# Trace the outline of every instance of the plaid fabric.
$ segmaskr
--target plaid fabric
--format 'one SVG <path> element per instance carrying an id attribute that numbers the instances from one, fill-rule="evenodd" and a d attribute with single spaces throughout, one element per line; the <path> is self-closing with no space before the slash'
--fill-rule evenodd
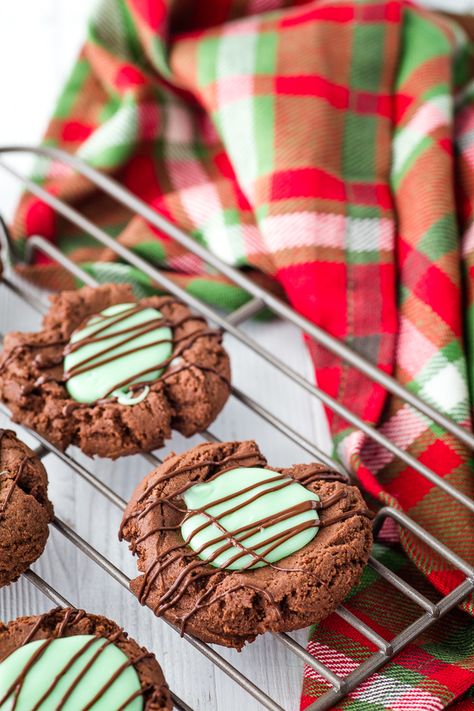
<path id="1" fill-rule="evenodd" d="M 341 339 L 455 421 L 470 427 L 472 367 L 474 312 L 471 272 L 474 267 L 474 66 L 466 31 L 452 20 L 417 9 L 402 0 L 205 0 L 104 0 L 91 21 L 88 39 L 59 101 L 45 141 L 64 148 L 109 173 L 231 265 L 248 268 L 255 277 L 278 283 L 297 310 Z M 473 628 L 464 612 L 456 614 L 378 673 L 339 707 L 363 709 L 438 709 L 468 691 L 473 682 Z M 460 490 L 474 497 L 471 454 L 450 435 L 318 346 L 309 341 L 319 385 Z M 474 563 L 474 518 L 420 475 L 339 418 L 330 417 L 336 451 L 372 498 L 402 509 L 468 561 Z M 233 308 L 244 302 L 246 295 L 158 231 L 115 205 L 66 169 L 40 161 L 34 174 L 48 189 L 75 204 L 121 242 L 169 272 L 178 283 L 201 298 Z M 20 244 L 28 234 L 42 233 L 102 281 L 131 281 L 140 294 L 155 289 L 151 282 L 66 223 L 35 198 L 24 197 L 15 220 L 15 234 Z M 406 603 L 368 574 L 349 604 L 389 639 L 412 613 Z M 334 615 L 316 631 L 309 648 L 346 674 L 372 647 Z M 442 594 L 451 590 L 463 577 L 406 531 L 400 531 L 401 545 L 411 561 Z M 74 280 L 40 255 L 35 265 L 22 271 L 38 283 L 57 288 L 74 285 Z M 302 708 L 321 692 L 324 683 L 307 669 Z M 472 599 L 464 602 L 464 610 L 472 613 Z M 468 697 L 458 708 L 470 708 Z"/>
<path id="2" fill-rule="evenodd" d="M 457 711 L 468 711 L 474 707 L 473 698 L 463 698 L 465 694 L 471 694 L 474 681 L 474 640 L 471 626 L 466 624 L 465 612 L 453 611 L 446 616 L 442 624 L 434 625 L 418 639 L 416 645 L 409 645 L 389 664 L 373 675 L 335 707 L 355 711 L 380 711 L 387 708 L 396 711 L 437 711 L 451 704 L 457 699 L 463 699 L 451 707 Z M 346 603 L 351 611 L 389 641 L 420 615 L 420 609 L 367 568 L 360 584 L 353 590 Z M 308 648 L 320 660 L 342 676 L 347 675 L 376 651 L 376 647 L 335 613 L 323 623 L 310 640 Z M 426 579 L 401 553 L 376 543 L 374 553 L 378 559 L 410 582 L 429 598 L 436 600 L 433 591 Z M 313 700 L 328 690 L 328 686 L 316 672 L 307 668 L 304 681 L 301 709 L 309 708 Z"/>

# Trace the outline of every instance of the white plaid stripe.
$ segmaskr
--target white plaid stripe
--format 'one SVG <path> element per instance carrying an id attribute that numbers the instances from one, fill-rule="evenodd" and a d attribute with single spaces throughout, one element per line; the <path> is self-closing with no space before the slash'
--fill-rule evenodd
<path id="1" fill-rule="evenodd" d="M 452 112 L 452 97 L 445 95 L 435 97 L 423 104 L 405 127 L 394 137 L 393 144 L 393 152 L 392 175 L 396 176 L 402 171 L 405 164 L 417 149 L 421 141 L 431 132 L 440 126 L 445 125 L 450 119 Z"/>

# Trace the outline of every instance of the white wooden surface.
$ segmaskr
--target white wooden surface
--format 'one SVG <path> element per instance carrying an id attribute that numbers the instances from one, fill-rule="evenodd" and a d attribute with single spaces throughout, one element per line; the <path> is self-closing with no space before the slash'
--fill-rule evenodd
<path id="1" fill-rule="evenodd" d="M 0 0 L 0 143 L 37 143 L 55 98 L 77 51 L 83 34 L 84 22 L 94 0 L 13 0 Z M 53 530 L 45 553 L 33 568 L 74 604 L 93 612 L 104 613 L 118 621 L 140 642 L 156 652 L 172 689 L 196 710 L 204 711 L 252 711 L 261 708 L 256 702 L 164 624 L 138 605 L 136 600 Z M 50 492 L 57 514 L 129 575 L 133 575 L 135 566 L 126 546 L 118 544 L 117 535 L 120 513 L 63 464 L 50 455 L 44 460 L 50 476 Z M 226 342 L 232 357 L 234 380 L 241 388 L 312 440 L 329 449 L 329 441 L 325 419 L 318 403 L 235 341 L 229 338 Z M 299 661 L 269 636 L 265 636 L 239 654 L 225 649 L 219 651 L 288 710 L 298 709 L 302 667 Z M 308 455 L 235 401 L 230 401 L 211 430 L 223 439 L 254 437 L 272 462 L 282 465 L 309 460 Z M 312 378 L 312 368 L 298 330 L 287 324 L 275 322 L 267 324 L 247 324 L 246 330 L 307 377 Z M 126 498 L 149 467 L 136 457 L 113 463 L 103 460 L 90 461 L 74 450 L 74 455 Z M 0 619 L 7 620 L 21 614 L 33 614 L 49 609 L 51 603 L 23 579 L 9 588 L 0 591 Z M 40 317 L 0 287 L 0 331 L 36 328 Z M 0 171 L 0 213 L 10 216 L 19 190 L 14 182 Z M 170 448 L 180 451 L 201 440 L 197 437 L 189 442 L 175 436 Z M 450 8 L 474 10 L 474 0 L 450 0 Z M 304 644 L 306 631 L 294 635 Z M 439 5 L 442 0 L 430 0 L 432 5 Z"/>

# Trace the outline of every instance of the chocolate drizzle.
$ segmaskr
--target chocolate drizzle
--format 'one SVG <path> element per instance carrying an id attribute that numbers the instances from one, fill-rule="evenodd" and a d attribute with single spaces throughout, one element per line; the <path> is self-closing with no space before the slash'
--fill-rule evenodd
<path id="1" fill-rule="evenodd" d="M 15 711 L 21 693 L 29 673 L 54 641 L 69 635 L 66 634 L 68 628 L 80 622 L 87 614 L 82 610 L 57 608 L 40 616 L 19 646 L 23 646 L 33 641 L 44 623 L 51 617 L 64 612 L 64 617 L 55 627 L 52 633 L 38 648 L 0 700 L 0 707 L 13 696 L 11 711 Z M 60 711 L 64 706 L 85 674 L 92 668 L 104 650 L 125 634 L 120 628 L 108 636 L 94 634 L 91 639 L 87 639 L 78 651 L 52 680 L 50 685 L 30 711 L 38 711 L 51 695 L 61 680 L 73 665 L 84 655 L 94 642 L 98 640 L 104 641 L 97 649 L 78 675 L 74 678 L 55 708 L 56 711 Z M 138 655 L 129 658 L 112 673 L 101 688 L 81 711 L 89 711 L 101 698 L 121 675 L 131 666 L 135 666 L 147 658 L 153 658 L 153 654 L 142 650 Z M 122 711 L 134 700 L 141 696 L 145 697 L 156 688 L 150 684 L 143 685 L 139 677 L 141 688 L 133 692 L 116 711 Z M 160 687 L 160 691 L 167 689 L 167 684 L 163 683 Z"/>
<path id="2" fill-rule="evenodd" d="M 3 518 L 9 503 L 13 495 L 15 489 L 18 484 L 28 462 L 34 458 L 33 455 L 28 455 L 23 457 L 13 478 L 10 482 L 6 497 L 0 505 L 0 520 Z M 4 429 L 0 428 L 0 449 L 4 436 L 15 435 L 15 433 L 11 430 Z M 9 470 L 0 471 L 0 482 L 2 477 L 9 474 Z"/>
<path id="3" fill-rule="evenodd" d="M 158 617 L 176 605 L 193 583 L 200 588 L 205 579 L 212 579 L 211 584 L 199 595 L 193 608 L 184 617 L 180 618 L 182 635 L 189 619 L 201 609 L 211 605 L 224 596 L 241 588 L 253 589 L 268 599 L 274 608 L 277 616 L 281 617 L 280 609 L 270 592 L 249 581 L 242 582 L 242 573 L 248 572 L 261 561 L 278 572 L 304 572 L 309 575 L 314 575 L 313 571 L 282 567 L 266 560 L 269 554 L 289 539 L 307 529 L 327 527 L 354 516 L 373 517 L 367 508 L 359 508 L 341 512 L 335 515 L 290 526 L 281 532 L 270 536 L 258 545 L 259 554 L 245 545 L 246 540 L 276 523 L 282 522 L 311 509 L 323 512 L 347 496 L 347 491 L 342 489 L 329 496 L 323 501 L 305 501 L 229 532 L 220 524 L 220 519 L 238 510 L 261 497 L 289 486 L 297 481 L 305 487 L 318 480 L 333 481 L 345 481 L 344 477 L 336 471 L 326 470 L 316 470 L 299 479 L 295 479 L 282 470 L 269 468 L 263 456 L 247 452 L 237 452 L 220 460 L 208 459 L 179 467 L 153 478 L 137 499 L 139 509 L 124 516 L 119 536 L 123 539 L 125 529 L 132 520 L 141 521 L 155 509 L 160 508 L 159 517 L 163 519 L 166 506 L 180 516 L 174 525 L 155 525 L 138 537 L 132 537 L 131 548 L 133 553 L 152 535 L 164 535 L 166 531 L 174 531 L 180 536 L 181 527 L 186 520 L 196 514 L 203 514 L 209 520 L 194 529 L 190 536 L 159 552 L 144 571 L 137 593 L 140 604 L 147 604 L 155 583 L 165 570 L 174 564 L 183 561 L 185 565 L 171 585 L 167 585 L 152 609 Z M 275 476 L 265 480 L 271 487 L 257 492 L 243 502 L 231 506 L 215 517 L 205 510 L 232 500 L 257 488 L 259 483 L 243 487 L 236 492 L 215 500 L 200 509 L 189 510 L 183 506 L 182 495 L 196 484 L 209 482 L 238 466 L 257 466 L 275 472 Z M 191 474 L 204 468 L 211 469 L 207 477 L 197 480 L 191 476 L 186 484 L 173 490 L 169 496 L 153 496 L 153 490 L 182 474 Z M 194 536 L 212 523 L 221 533 L 194 551 L 190 546 Z M 219 594 L 215 594 L 215 589 L 224 576 L 239 576 L 236 585 Z M 236 547 L 236 554 L 227 559 L 222 566 L 211 567 L 218 557 Z M 222 543 L 205 561 L 198 556 L 211 545 Z M 228 568 L 242 557 L 251 555 L 251 561 L 238 569 Z"/>
<path id="4" fill-rule="evenodd" d="M 15 346 L 0 366 L 0 373 L 4 370 L 19 349 L 43 349 L 64 346 L 61 354 L 53 355 L 37 354 L 34 359 L 34 363 L 38 370 L 49 370 L 61 365 L 67 355 L 74 352 L 87 345 L 99 343 L 112 337 L 123 336 L 119 342 L 105 347 L 98 353 L 83 360 L 68 371 L 63 372 L 62 377 L 46 373 L 37 378 L 35 382 L 23 388 L 22 394 L 27 395 L 42 388 L 46 383 L 56 383 L 64 386 L 71 378 L 130 354 L 165 343 L 172 344 L 172 353 L 168 358 L 119 382 L 101 398 L 91 403 L 69 402 L 65 407 L 64 414 L 69 415 L 76 409 L 108 404 L 117 402 L 117 397 L 111 397 L 113 391 L 125 388 L 134 393 L 148 386 L 163 387 L 168 379 L 183 371 L 195 368 L 214 375 L 223 381 L 230 391 L 230 381 L 215 368 L 195 362 L 182 361 L 183 355 L 202 337 L 213 337 L 222 343 L 222 330 L 197 328 L 179 337 L 175 335 L 177 329 L 192 321 L 206 323 L 202 317 L 191 314 L 178 319 L 162 316 L 147 322 L 124 328 L 111 334 L 104 334 L 103 331 L 146 309 L 155 307 L 144 304 L 136 304 L 112 317 L 99 314 L 88 316 L 86 321 L 75 330 L 79 331 L 89 325 L 92 317 L 98 321 L 98 327 L 91 334 L 72 343 L 63 339 L 45 343 L 25 342 Z M 172 339 L 162 339 L 115 354 L 110 352 L 156 329 L 169 327 L 172 331 Z M 170 297 L 161 301 L 159 308 L 182 303 Z M 146 379 L 147 374 L 157 370 L 163 371 L 158 378 Z M 104 325 L 100 326 L 100 320 L 105 320 Z M 174 367 L 169 368 L 176 359 Z"/>

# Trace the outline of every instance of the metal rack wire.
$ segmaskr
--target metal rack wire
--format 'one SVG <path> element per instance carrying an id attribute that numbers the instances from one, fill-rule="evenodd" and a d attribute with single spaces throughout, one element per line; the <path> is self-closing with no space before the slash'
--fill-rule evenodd
<path id="1" fill-rule="evenodd" d="M 246 291 L 250 298 L 246 304 L 227 316 L 222 315 L 172 282 L 167 275 L 119 243 L 75 209 L 47 192 L 0 158 L 0 167 L 22 182 L 24 186 L 73 224 L 89 234 L 123 260 L 141 270 L 164 290 L 178 297 L 199 313 L 259 355 L 271 366 L 277 369 L 328 407 L 469 509 L 474 512 L 474 501 L 396 445 L 271 353 L 238 326 L 265 308 L 302 329 L 318 342 L 454 435 L 474 450 L 474 435 L 440 413 L 342 343 L 295 312 L 290 307 L 209 252 L 182 231 L 114 181 L 66 153 L 50 148 L 0 147 L 0 154 L 23 153 L 33 154 L 65 164 L 89 180 L 106 193 L 195 254 Z M 311 655 L 288 634 L 275 634 L 276 642 L 287 647 L 327 682 L 328 690 L 311 705 L 311 711 L 328 709 L 370 676 L 412 641 L 456 606 L 474 590 L 474 568 L 404 514 L 387 506 L 379 511 L 374 521 L 375 533 L 388 517 L 422 540 L 464 574 L 465 578 L 454 590 L 434 603 L 372 556 L 368 562 L 375 572 L 420 607 L 420 616 L 389 642 L 342 605 L 336 612 L 376 647 L 376 651 L 344 678 L 336 674 L 322 662 Z M 233 386 L 232 396 L 319 461 L 329 464 L 346 474 L 341 467 L 305 437 L 240 390 Z M 185 633 L 184 639 L 211 661 L 264 707 L 276 711 L 284 711 L 279 704 L 207 644 Z M 38 456 L 53 454 L 115 506 L 123 511 L 126 501 L 70 455 L 60 451 L 38 434 L 27 430 L 36 438 Z M 56 518 L 52 524 L 60 533 L 121 585 L 129 590 L 129 578 L 66 523 Z M 34 236 L 28 240 L 28 257 L 36 250 L 44 252 L 85 284 L 96 285 L 94 279 L 42 237 Z M 3 275 L 0 287 L 14 292 L 40 313 L 44 311 L 43 303 L 7 274 Z M 29 570 L 24 576 L 56 604 L 70 605 L 56 588 Z M 173 694 L 174 707 L 188 711 L 192 707 Z M 161 460 L 153 454 L 143 454 L 148 463 L 155 467 Z M 201 433 L 206 441 L 219 441 L 211 431 Z M 8 416 L 8 410 L 0 404 L 0 412 Z M 12 246 L 4 240 L 13 257 Z"/>

